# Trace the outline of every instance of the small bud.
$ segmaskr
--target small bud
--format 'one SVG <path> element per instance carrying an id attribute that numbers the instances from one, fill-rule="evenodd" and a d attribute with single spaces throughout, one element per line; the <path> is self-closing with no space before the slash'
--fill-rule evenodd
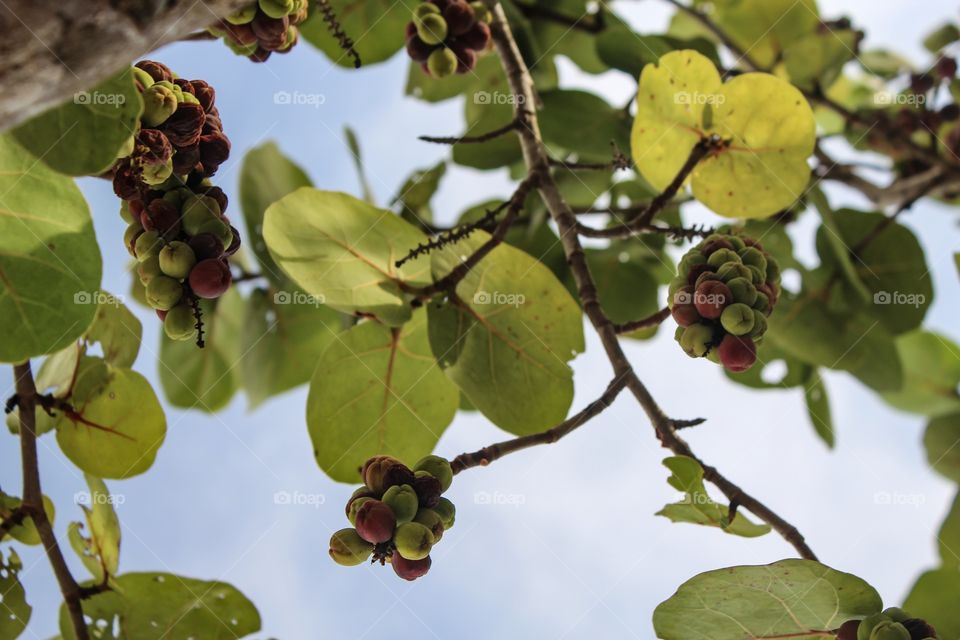
<path id="1" fill-rule="evenodd" d="M 391 486 L 407 484 L 412 486 L 416 489 L 414 474 L 408 467 L 398 460 L 389 456 L 378 456 L 368 461 L 363 470 L 364 482 L 375 494 L 382 495 Z"/>
<path id="2" fill-rule="evenodd" d="M 445 530 L 452 528 L 455 521 L 455 506 L 450 500 L 444 497 L 441 497 L 433 509 L 440 517 Z"/>
<path id="3" fill-rule="evenodd" d="M 363 540 L 355 529 L 345 528 L 334 533 L 330 540 L 329 554 L 334 561 L 343 566 L 355 566 L 361 564 L 367 560 L 373 551 L 373 545 Z"/>
<path id="4" fill-rule="evenodd" d="M 691 357 L 702 357 L 710 350 L 713 340 L 714 332 L 713 328 L 705 324 L 694 324 L 684 329 L 679 342 L 684 351 Z"/>
<path id="5" fill-rule="evenodd" d="M 751 306 L 755 303 L 758 293 L 756 288 L 751 281 L 745 278 L 734 278 L 726 283 L 731 292 L 732 296 L 733 302 L 745 304 Z"/>
<path id="6" fill-rule="evenodd" d="M 173 90 L 163 85 L 155 84 L 144 90 L 142 95 L 144 108 L 141 118 L 146 127 L 155 127 L 165 122 L 177 110 L 179 102 Z"/>
<path id="7" fill-rule="evenodd" d="M 727 262 L 718 268 L 717 274 L 723 282 L 728 282 L 733 279 L 742 277 L 754 282 L 758 282 L 755 277 L 754 273 L 755 267 L 751 267 L 738 262 Z"/>
<path id="8" fill-rule="evenodd" d="M 163 326 L 165 334 L 171 339 L 177 341 L 183 341 L 192 340 L 196 335 L 196 322 L 191 307 L 185 304 L 179 304 L 167 311 L 163 320 Z"/>
<path id="9" fill-rule="evenodd" d="M 188 279 L 191 290 L 200 298 L 213 299 L 220 297 L 228 290 L 232 282 L 232 275 L 226 260 L 208 259 L 196 263 L 189 273 Z"/>
<path id="10" fill-rule="evenodd" d="M 442 15 L 433 14 L 429 14 L 415 20 L 418 36 L 426 43 L 430 45 L 439 45 L 445 40 L 448 34 L 448 26 Z"/>
<path id="11" fill-rule="evenodd" d="M 183 293 L 183 288 L 180 282 L 172 278 L 160 275 L 152 278 L 146 286 L 145 293 L 146 300 L 152 308 L 166 311 L 171 309 L 181 300 Z"/>
<path id="12" fill-rule="evenodd" d="M 747 246 L 743 238 L 739 236 L 735 235 L 726 235 L 725 238 L 726 240 L 738 254 Z"/>
<path id="13" fill-rule="evenodd" d="M 406 560 L 421 560 L 429 555 L 430 551 L 436 540 L 428 527 L 417 522 L 409 522 L 400 525 L 396 530 L 393 539 L 398 554 Z"/>
<path id="14" fill-rule="evenodd" d="M 436 505 L 442 492 L 440 481 L 427 471 L 416 471 L 413 486 L 420 500 L 420 505 L 426 507 L 431 508 Z"/>
<path id="15" fill-rule="evenodd" d="M 141 170 L 141 178 L 145 184 L 153 186 L 162 184 L 173 175 L 173 167 L 172 160 L 167 160 L 165 163 L 151 164 L 144 165 Z"/>
<path id="16" fill-rule="evenodd" d="M 393 536 L 396 525 L 396 519 L 390 507 L 380 501 L 371 499 L 365 502 L 356 510 L 356 525 L 357 531 L 362 538 L 370 543 L 377 544 L 389 541 Z"/>
<path id="17" fill-rule="evenodd" d="M 739 373 L 747 370 L 753 365 L 756 360 L 756 348 L 754 342 L 749 338 L 731 335 L 727 335 L 720 344 L 717 351 L 720 361 L 727 370 L 734 373 Z"/>
<path id="18" fill-rule="evenodd" d="M 394 514 L 398 523 L 406 523 L 412 521 L 416 515 L 419 507 L 419 499 L 415 491 L 411 485 L 407 484 L 390 486 L 384 493 L 381 499 L 383 503 L 390 507 Z"/>
<path id="19" fill-rule="evenodd" d="M 154 79 L 145 71 L 137 67 L 132 67 L 132 74 L 135 81 L 139 86 L 141 92 L 154 84 Z"/>
<path id="20" fill-rule="evenodd" d="M 196 257 L 189 245 L 183 242 L 177 241 L 173 241 L 164 246 L 159 255 L 159 265 L 164 274 L 170 277 L 178 279 L 186 278 L 189 273 L 196 262 Z"/>
<path id="21" fill-rule="evenodd" d="M 699 314 L 704 318 L 711 319 L 716 319 L 720 317 L 724 308 L 732 301 L 732 294 L 728 286 L 722 282 L 712 281 L 705 281 L 696 288 L 693 301 Z"/>
<path id="22" fill-rule="evenodd" d="M 158 257 L 163 245 L 162 237 L 155 231 L 147 231 L 137 237 L 135 242 L 134 249 L 138 261 L 142 262 L 153 257 Z"/>
<path id="23" fill-rule="evenodd" d="M 399 577 L 409 581 L 413 581 L 427 573 L 431 566 L 431 558 L 428 556 L 419 560 L 406 560 L 397 552 L 394 553 L 391 559 L 391 564 L 395 572 Z"/>
<path id="24" fill-rule="evenodd" d="M 418 511 L 414 517 L 413 522 L 421 524 L 429 529 L 434 538 L 434 544 L 441 539 L 445 529 L 442 519 L 434 509 L 424 508 Z"/>
<path id="25" fill-rule="evenodd" d="M 444 492 L 451 486 L 453 478 L 453 472 L 449 461 L 442 457 L 434 455 L 428 455 L 417 462 L 413 468 L 413 472 L 420 471 L 425 471 L 431 475 L 439 481 L 441 489 L 441 493 Z"/>
<path id="26" fill-rule="evenodd" d="M 870 640 L 911 640 L 910 632 L 900 623 L 889 620 L 881 622 L 874 627 L 870 635 Z"/>
<path id="27" fill-rule="evenodd" d="M 741 303 L 735 303 L 726 307 L 723 311 L 720 319 L 723 327 L 728 333 L 738 336 L 749 334 L 752 330 L 754 326 L 754 312 L 748 305 Z"/>
<path id="28" fill-rule="evenodd" d="M 738 254 L 745 265 L 758 267 L 761 272 L 766 272 L 767 264 L 767 260 L 761 251 L 753 247 L 748 247 L 740 250 Z"/>

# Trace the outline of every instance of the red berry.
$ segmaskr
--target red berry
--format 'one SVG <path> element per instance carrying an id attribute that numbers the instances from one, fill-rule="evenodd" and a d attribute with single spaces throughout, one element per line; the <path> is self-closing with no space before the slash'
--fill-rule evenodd
<path id="1" fill-rule="evenodd" d="M 836 638 L 839 640 L 857 640 L 858 634 L 858 629 L 860 624 L 860 620 L 850 620 L 843 623 L 839 629 Z"/>
<path id="2" fill-rule="evenodd" d="M 693 285 L 695 286 L 700 275 L 707 272 L 713 272 L 715 271 L 714 267 L 705 263 L 693 265 L 690 270 L 687 281 L 689 285 Z"/>
<path id="3" fill-rule="evenodd" d="M 484 22 L 477 21 L 471 29 L 457 38 L 457 42 L 461 43 L 469 48 L 477 51 L 481 51 L 485 49 L 490 41 L 491 35 L 489 26 Z"/>
<path id="4" fill-rule="evenodd" d="M 405 560 L 398 552 L 394 552 L 391 561 L 392 566 L 396 574 L 405 580 L 412 581 L 426 574 L 430 569 L 432 562 L 430 557 L 428 556 L 420 560 Z"/>
<path id="5" fill-rule="evenodd" d="M 457 73 L 462 74 L 469 72 L 476 66 L 477 57 L 475 52 L 461 43 L 455 42 L 450 47 L 457 58 L 458 62 Z"/>
<path id="6" fill-rule="evenodd" d="M 206 259 L 197 263 L 189 273 L 189 284 L 194 293 L 201 298 L 212 299 L 220 297 L 228 290 L 232 281 L 232 277 L 229 267 L 225 261 L 217 259 Z"/>
<path id="7" fill-rule="evenodd" d="M 378 500 L 371 499 L 363 503 L 356 512 L 356 528 L 359 535 L 368 542 L 375 544 L 387 542 L 392 538 L 396 525 L 395 515 L 388 505 Z"/>
<path id="8" fill-rule="evenodd" d="M 718 355 L 721 362 L 728 371 L 735 373 L 746 371 L 753 365 L 756 360 L 756 348 L 754 343 L 751 339 L 739 336 L 727 335 L 722 341 L 718 348 Z"/>
<path id="9" fill-rule="evenodd" d="M 475 13 L 472 7 L 462 0 L 455 0 L 442 10 L 442 15 L 447 24 L 450 35 L 457 36 L 464 34 L 471 29 L 475 22 Z"/>
<path id="10" fill-rule="evenodd" d="M 408 54 L 411 59 L 417 62 L 425 63 L 430 54 L 436 47 L 427 44 L 415 34 L 407 38 L 406 45 L 406 49 Z"/>
<path id="11" fill-rule="evenodd" d="M 693 302 L 697 311 L 703 318 L 710 319 L 715 319 L 719 318 L 723 310 L 733 299 L 729 287 L 722 282 L 714 280 L 709 280 L 701 283 L 694 293 Z"/>
<path id="12" fill-rule="evenodd" d="M 224 251 L 225 255 L 230 256 L 234 255 L 239 249 L 241 245 L 241 242 L 239 230 L 235 227 L 231 225 L 230 227 L 232 234 L 232 240 L 230 245 Z M 223 219 L 226 221 L 226 217 L 224 215 Z"/>
<path id="13" fill-rule="evenodd" d="M 672 316 L 679 326 L 686 327 L 696 323 L 700 320 L 700 316 L 693 304 L 675 304 L 672 310 Z"/>
<path id="14" fill-rule="evenodd" d="M 715 251 L 722 248 L 725 249 L 734 250 L 734 246 L 727 240 L 722 238 L 713 240 L 707 243 L 701 248 L 701 252 L 704 256 L 708 257 Z"/>
<path id="15" fill-rule="evenodd" d="M 224 254 L 224 248 L 222 242 L 214 235 L 210 233 L 201 233 L 190 238 L 188 242 L 198 261 L 219 258 Z"/>

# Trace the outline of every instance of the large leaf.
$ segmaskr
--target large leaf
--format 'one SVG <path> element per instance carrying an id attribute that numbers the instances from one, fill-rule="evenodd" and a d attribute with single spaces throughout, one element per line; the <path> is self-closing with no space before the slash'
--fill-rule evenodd
<path id="1" fill-rule="evenodd" d="M 616 323 L 623 323 L 647 317 L 658 310 L 658 281 L 645 264 L 627 252 L 615 247 L 604 250 L 588 249 L 586 254 L 588 265 L 596 283 L 602 308 L 609 319 Z M 630 335 L 634 337 L 647 337 L 656 332 L 655 328 L 636 331 Z"/>
<path id="2" fill-rule="evenodd" d="M 405 45 L 405 24 L 411 20 L 412 6 L 406 3 L 392 0 L 330 0 L 330 5 L 343 31 L 351 37 L 364 66 L 368 66 L 388 59 Z M 319 11 L 313 10 L 308 20 L 299 27 L 301 33 L 307 41 L 325 53 L 330 60 L 341 66 L 353 68 L 354 59 L 340 47 L 338 42 L 329 32 Z"/>
<path id="3" fill-rule="evenodd" d="M 239 350 L 243 355 L 240 367 L 241 376 L 251 407 L 255 407 L 268 398 L 308 382 L 324 349 L 332 342 L 341 328 L 341 315 L 329 308 L 318 304 L 308 296 L 299 292 L 270 292 L 257 288 L 246 301 L 239 339 Z"/>
<path id="4" fill-rule="evenodd" d="M 854 58 L 857 47 L 858 33 L 850 29 L 827 29 L 814 32 L 800 38 L 784 50 L 784 65 L 792 83 L 802 88 L 812 90 L 815 86 L 829 87 L 837 78 L 844 64 Z"/>
<path id="5" fill-rule="evenodd" d="M 62 349 L 80 336 L 90 324 L 97 309 L 95 300 L 101 277 L 101 259 L 88 207 L 81 193 L 72 180 L 51 170 L 34 158 L 8 136 L 0 137 L 0 325 L 5 333 L 0 343 L 0 362 L 16 362 Z"/>
<path id="6" fill-rule="evenodd" d="M 134 84 L 132 70 L 128 68 L 89 91 L 78 91 L 70 100 L 35 117 L 13 129 L 12 134 L 26 149 L 53 169 L 63 174 L 75 176 L 100 174 L 110 168 L 121 150 L 137 131 L 143 106 L 139 91 Z"/>
<path id="7" fill-rule="evenodd" d="M 425 311 L 419 310 L 403 328 L 391 328 L 375 322 L 364 322 L 339 335 L 321 355 L 311 382 L 307 406 L 307 421 L 318 464 L 334 480 L 355 483 L 360 481 L 359 471 L 364 461 L 376 454 L 388 454 L 412 464 L 421 457 L 431 452 L 456 412 L 459 401 L 458 389 L 445 377 L 432 356 L 428 342 Z"/>
<path id="8" fill-rule="evenodd" d="M 494 249 L 457 284 L 455 295 L 431 303 L 429 307 L 430 342 L 434 354 L 449 378 L 457 384 L 473 405 L 498 426 L 516 435 L 542 431 L 565 418 L 573 397 L 572 372 L 567 362 L 584 349 L 582 315 L 571 295 L 545 266 L 524 252 L 509 245 L 500 245 Z M 443 277 L 459 264 L 463 257 L 477 250 L 490 236 L 478 230 L 467 239 L 432 254 L 432 268 L 436 278 Z"/>
<path id="9" fill-rule="evenodd" d="M 174 341 L 163 335 L 161 341 L 158 366 L 160 383 L 168 402 L 175 407 L 200 410 L 206 412 L 215 412 L 226 406 L 239 388 L 241 355 L 239 339 L 244 307 L 242 298 L 236 289 L 232 289 L 219 299 L 201 301 L 205 346 L 199 349 L 193 341 Z"/>
<path id="10" fill-rule="evenodd" d="M 742 73 L 724 84 L 713 62 L 695 50 L 680 50 L 663 55 L 657 64 L 646 65 L 641 75 L 637 99 L 637 111 L 631 137 L 633 159 L 643 176 L 655 187 L 662 190 L 676 177 L 696 144 L 704 137 L 716 134 L 730 145 L 701 161 L 691 173 L 691 185 L 696 198 L 721 216 L 753 218 L 767 217 L 789 206 L 801 196 L 811 176 L 806 161 L 813 151 L 815 140 L 815 120 L 807 101 L 798 90 L 782 79 L 763 73 Z"/>
<path id="11" fill-rule="evenodd" d="M 753 61 L 763 68 L 770 68 L 786 48 L 801 38 L 814 32 L 820 23 L 816 0 L 735 0 L 716 2 L 715 20 L 740 48 L 745 51 Z"/>
<path id="12" fill-rule="evenodd" d="M 658 606 L 654 612 L 653 621 L 657 636 L 662 640 L 735 640 L 771 638 L 811 639 L 831 636 L 830 632 L 849 619 L 861 618 L 881 610 L 882 603 L 877 591 L 861 579 L 810 560 L 787 559 L 769 565 L 732 567 L 707 572 L 696 576 L 684 583 L 673 596 Z"/>
<path id="13" fill-rule="evenodd" d="M 692 458 L 684 456 L 675 456 L 664 459 L 663 464 L 673 473 L 668 479 L 669 484 L 682 493 L 681 502 L 667 505 L 656 514 L 664 516 L 675 522 L 683 522 L 716 527 L 730 534 L 746 537 L 757 537 L 770 532 L 770 526 L 752 522 L 738 511 L 732 520 L 729 519 L 729 506 L 716 503 L 709 495 L 704 484 L 704 471 L 700 464 Z"/>
<path id="14" fill-rule="evenodd" d="M 273 142 L 249 150 L 244 158 L 240 174 L 240 202 L 247 231 L 246 240 L 247 246 L 251 247 L 263 274 L 275 285 L 283 287 L 290 286 L 288 280 L 272 259 L 263 237 L 263 220 L 266 209 L 273 203 L 302 186 L 311 186 L 312 182 L 302 168 L 288 159 Z"/>
<path id="15" fill-rule="evenodd" d="M 107 294 L 101 293 L 100 300 L 94 320 L 84 336 L 87 341 L 99 343 L 105 360 L 110 364 L 120 367 L 132 367 L 139 352 L 142 336 L 142 324 L 117 297 Z"/>
<path id="16" fill-rule="evenodd" d="M 960 347 L 945 336 L 933 332 L 918 330 L 897 337 L 896 345 L 903 366 L 904 378 L 902 388 L 881 395 L 891 405 L 903 410 L 932 416 L 960 411 L 960 394 L 957 389 L 960 384 Z"/>
<path id="17" fill-rule="evenodd" d="M 885 391 L 900 389 L 903 379 L 902 368 L 893 339 L 880 322 L 862 314 L 841 315 L 825 308 L 820 300 L 808 295 L 795 300 L 784 294 L 768 321 L 768 331 L 765 338 L 793 357 L 813 365 L 850 372 L 874 390 Z"/>
<path id="18" fill-rule="evenodd" d="M 886 224 L 884 215 L 845 209 L 835 212 L 834 218 L 840 238 L 847 249 L 858 246 L 867 236 L 873 236 L 868 245 L 858 252 L 859 259 L 853 261 L 853 266 L 859 279 L 873 295 L 868 312 L 895 335 L 915 328 L 920 325 L 933 298 L 932 282 L 923 251 L 915 235 L 907 228 L 897 223 Z M 835 254 L 830 245 L 830 231 L 822 226 L 817 233 L 817 249 L 825 267 L 837 266 Z M 887 225 L 876 235 L 871 235 L 881 222 Z"/>
<path id="19" fill-rule="evenodd" d="M 12 640 L 18 637 L 26 628 L 32 616 L 32 608 L 26 600 L 25 590 L 19 579 L 19 575 L 23 568 L 21 561 L 15 550 L 11 548 L 6 559 L 1 548 L 0 551 L 0 608 L 0 638 L 7 640 Z"/>
<path id="20" fill-rule="evenodd" d="M 267 209 L 264 222 L 264 237 L 274 260 L 299 286 L 323 303 L 343 312 L 369 314 L 395 327 L 410 319 L 411 308 L 402 288 L 406 285 L 423 286 L 430 282 L 429 266 L 423 261 L 412 261 L 399 268 L 394 264 L 426 238 L 424 234 L 389 211 L 383 210 L 343 193 L 301 188 L 277 201 Z"/>
<path id="21" fill-rule="evenodd" d="M 575 153 L 580 159 L 601 161 L 608 160 L 613 156 L 612 142 L 621 150 L 629 148 L 630 132 L 629 117 L 622 110 L 614 109 L 601 98 L 585 91 L 557 89 L 540 93 L 543 104 L 540 113 L 540 123 L 544 139 L 554 156 L 562 156 L 564 151 Z"/>
<path id="22" fill-rule="evenodd" d="M 960 572 L 953 569 L 940 569 L 923 573 L 915 584 L 903 605 L 913 616 L 926 620 L 936 628 L 938 638 L 945 640 L 960 640 L 960 609 L 957 605 L 957 595 L 960 591 Z"/>
<path id="23" fill-rule="evenodd" d="M 924 444 L 929 462 L 933 468 L 943 475 L 955 481 L 960 483 L 960 413 L 954 413 L 933 418 L 928 424 L 924 436 Z"/>
<path id="24" fill-rule="evenodd" d="M 236 640 L 260 630 L 261 622 L 257 609 L 241 592 L 229 584 L 217 581 L 205 581 L 164 573 L 128 573 L 117 578 L 114 590 L 101 593 L 85 600 L 83 606 L 85 617 L 90 619 L 88 628 L 93 638 L 124 640 Z M 60 632 L 65 640 L 76 640 L 66 607 L 60 607 Z"/>
<path id="25" fill-rule="evenodd" d="M 505 88 L 489 91 L 485 90 L 479 91 L 468 97 L 465 107 L 466 128 L 462 136 L 479 136 L 501 128 L 509 124 L 514 119 L 513 94 Z M 460 144 L 453 146 L 453 161 L 461 165 L 483 170 L 497 169 L 522 161 L 522 152 L 516 136 L 508 133 L 480 143 Z"/>
<path id="26" fill-rule="evenodd" d="M 128 478 L 144 472 L 151 466 L 166 434 L 166 419 L 162 408 L 149 382 L 142 375 L 129 369 L 114 367 L 97 358 L 85 357 L 81 365 L 70 401 L 72 410 L 59 412 L 56 423 L 57 440 L 65 455 L 86 473 L 101 478 Z"/>

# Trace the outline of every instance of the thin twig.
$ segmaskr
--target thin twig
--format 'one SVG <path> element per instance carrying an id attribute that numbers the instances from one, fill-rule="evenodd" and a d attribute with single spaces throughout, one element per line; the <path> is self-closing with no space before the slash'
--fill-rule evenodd
<path id="1" fill-rule="evenodd" d="M 713 467 L 704 463 L 676 433 L 673 420 L 664 413 L 633 369 L 622 348 L 614 325 L 605 315 L 600 305 L 596 285 L 588 267 L 585 253 L 577 232 L 576 216 L 570 209 L 553 178 L 547 152 L 540 135 L 536 112 L 524 115 L 524 126 L 518 130 L 523 156 L 531 176 L 537 176 L 537 187 L 551 216 L 558 226 L 560 238 L 585 312 L 600 339 L 617 379 L 624 377 L 630 390 L 652 423 L 661 444 L 675 454 L 693 458 L 703 467 L 705 479 L 719 488 L 730 500 L 734 500 L 768 524 L 791 544 L 803 558 L 817 559 L 796 528 L 758 500 L 745 492 Z M 515 104 L 535 104 L 533 80 L 516 43 L 501 5 L 497 3 L 493 6 L 494 20 L 492 27 L 493 41 L 498 52 L 511 90 L 515 97 Z"/>
<path id="2" fill-rule="evenodd" d="M 574 29 L 596 34 L 606 30 L 606 24 L 602 7 L 595 13 L 587 13 L 578 17 L 568 15 L 545 6 L 514 0 L 514 4 L 524 16 L 543 19 L 566 26 L 569 30 Z"/>
<path id="3" fill-rule="evenodd" d="M 356 49 L 353 41 L 341 26 L 333 9 L 328 0 L 317 0 L 317 8 L 320 12 L 329 32 L 337 41 L 341 49 L 352 57 L 354 62 L 354 67 L 359 69 L 362 65 L 360 56 Z"/>
<path id="4" fill-rule="evenodd" d="M 43 505 L 43 497 L 40 480 L 35 417 L 38 396 L 30 364 L 26 362 L 13 366 L 18 400 L 23 481 L 23 493 L 21 507 L 32 520 L 36 528 L 60 588 L 77 640 L 88 640 L 89 636 L 84 618 L 79 587 L 66 563 Z"/>
<path id="5" fill-rule="evenodd" d="M 424 243 L 420 243 L 403 257 L 395 262 L 395 267 L 400 268 L 409 261 L 450 244 L 453 244 L 468 237 L 476 230 L 488 228 L 493 222 L 498 214 L 510 204 L 509 200 L 504 202 L 495 208 L 489 210 L 478 220 L 456 226 L 447 231 L 438 234 Z"/>
<path id="6" fill-rule="evenodd" d="M 650 316 L 637 320 L 613 325 L 617 334 L 627 334 L 638 330 L 657 326 L 671 316 L 671 310 L 669 307 L 664 307 Z"/>
<path id="7" fill-rule="evenodd" d="M 431 143 L 448 145 L 467 144 L 474 144 L 483 143 L 497 138 L 517 129 L 520 125 L 520 120 L 516 117 L 508 124 L 483 134 L 472 136 L 446 137 L 419 136 L 419 140 Z"/>
<path id="8" fill-rule="evenodd" d="M 508 454 L 538 445 L 555 443 L 608 408 L 627 384 L 626 378 L 622 376 L 613 380 L 607 387 L 604 393 L 578 413 L 557 425 L 543 432 L 520 437 L 490 445 L 474 452 L 461 454 L 451 461 L 454 474 L 476 466 L 484 466 Z"/>
<path id="9" fill-rule="evenodd" d="M 22 524 L 24 520 L 28 517 L 26 511 L 21 505 L 13 509 L 9 515 L 0 523 L 0 540 L 1 542 L 12 529 Z"/>

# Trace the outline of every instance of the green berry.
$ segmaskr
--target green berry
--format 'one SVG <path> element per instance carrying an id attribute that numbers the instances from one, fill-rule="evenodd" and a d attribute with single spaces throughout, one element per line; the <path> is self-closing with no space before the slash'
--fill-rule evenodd
<path id="1" fill-rule="evenodd" d="M 226 21 L 234 25 L 238 25 L 250 23 L 255 17 L 257 12 L 257 4 L 252 4 L 236 13 L 231 16 L 226 17 Z"/>
<path id="2" fill-rule="evenodd" d="M 136 139 L 134 135 L 131 135 L 123 144 L 117 152 L 115 157 L 118 159 L 126 157 L 132 154 L 135 148 Z"/>
<path id="3" fill-rule="evenodd" d="M 900 608 L 896 607 L 890 607 L 883 610 L 881 613 L 894 622 L 902 623 L 911 618 L 909 614 Z"/>
<path id="4" fill-rule="evenodd" d="M 742 303 L 734 303 L 724 309 L 720 319 L 723 327 L 727 332 L 738 336 L 750 333 L 754 326 L 754 310 L 747 305 Z"/>
<path id="5" fill-rule="evenodd" d="M 120 209 L 120 215 L 124 222 L 128 224 L 133 224 L 135 221 L 133 214 L 130 210 L 128 201 L 122 199 Z M 137 226 L 140 227 L 139 223 Z"/>
<path id="6" fill-rule="evenodd" d="M 180 300 L 183 293 L 183 287 L 180 282 L 172 278 L 160 275 L 152 278 L 146 286 L 146 299 L 152 308 L 162 310 L 171 310 Z"/>
<path id="7" fill-rule="evenodd" d="M 418 5 L 413 12 L 413 17 L 416 22 L 428 15 L 435 14 L 439 15 L 441 11 L 437 5 L 430 2 L 425 2 Z"/>
<path id="8" fill-rule="evenodd" d="M 746 243 L 740 237 L 733 235 L 724 236 L 727 242 L 728 242 L 732 245 L 734 250 L 738 253 L 746 247 Z"/>
<path id="9" fill-rule="evenodd" d="M 692 357 L 702 357 L 709 351 L 711 343 L 713 339 L 713 330 L 710 326 L 698 323 L 686 327 L 680 337 L 680 345 L 687 354 Z"/>
<path id="10" fill-rule="evenodd" d="M 765 281 L 766 277 L 765 272 L 760 270 L 759 268 L 753 265 L 751 265 L 746 268 L 750 271 L 753 283 L 757 284 L 761 284 Z"/>
<path id="11" fill-rule="evenodd" d="M 152 279 L 163 274 L 160 264 L 159 258 L 156 256 L 152 256 L 147 259 L 137 264 L 137 271 L 139 279 L 142 285 L 146 286 Z"/>
<path id="12" fill-rule="evenodd" d="M 131 256 L 136 257 L 135 248 L 135 244 L 140 235 L 144 233 L 142 226 L 138 223 L 134 222 L 127 227 L 124 233 L 124 244 Z"/>
<path id="13" fill-rule="evenodd" d="M 408 484 L 416 488 L 414 482 L 415 478 L 412 471 L 397 459 L 390 456 L 382 455 L 369 459 L 364 465 L 362 472 L 365 484 L 374 494 L 382 496 L 390 486 Z"/>
<path id="14" fill-rule="evenodd" d="M 707 264 L 714 267 L 719 268 L 726 263 L 730 262 L 741 263 L 740 258 L 735 251 L 729 249 L 721 248 L 712 253 L 707 260 Z"/>
<path id="15" fill-rule="evenodd" d="M 170 178 L 173 173 L 172 157 L 163 163 L 158 163 L 146 164 L 142 166 L 141 175 L 143 182 L 149 185 L 154 186 L 160 185 Z"/>
<path id="16" fill-rule="evenodd" d="M 154 257 L 158 257 L 163 245 L 163 241 L 159 233 L 155 231 L 148 231 L 139 235 L 136 239 L 134 247 L 135 255 L 140 263 Z"/>
<path id="17" fill-rule="evenodd" d="M 882 622 L 889 622 L 889 618 L 881 613 L 876 613 L 868 616 L 862 620 L 858 628 L 857 636 L 857 640 L 870 640 L 871 634 L 874 628 Z"/>
<path id="18" fill-rule="evenodd" d="M 470 3 L 470 5 L 474 10 L 477 20 L 489 24 L 492 22 L 493 17 L 491 12 L 487 6 L 481 1 L 478 0 Z"/>
<path id="19" fill-rule="evenodd" d="M 393 541 L 400 556 L 408 560 L 420 560 L 428 556 L 432 547 L 435 543 L 434 535 L 427 526 L 416 522 L 409 522 L 400 525 L 396 530 L 393 537 Z"/>
<path id="20" fill-rule="evenodd" d="M 428 455 L 417 462 L 413 468 L 414 472 L 419 471 L 425 471 L 435 477 L 440 483 L 442 492 L 446 491 L 452 483 L 453 477 L 453 472 L 450 463 L 445 458 L 434 455 Z"/>
<path id="21" fill-rule="evenodd" d="M 154 83 L 152 76 L 144 70 L 137 67 L 133 67 L 131 68 L 134 79 L 140 83 L 144 90 L 152 86 Z"/>
<path id="22" fill-rule="evenodd" d="M 199 234 L 202 226 L 212 220 L 220 221 L 221 211 L 218 203 L 214 198 L 207 196 L 189 196 L 184 200 L 181 210 L 181 217 L 183 228 L 189 236 L 193 236 Z"/>
<path id="23" fill-rule="evenodd" d="M 745 278 L 740 277 L 732 279 L 726 283 L 731 292 L 734 302 L 743 303 L 749 306 L 753 305 L 757 298 L 758 293 L 756 288 L 751 281 Z"/>
<path id="24" fill-rule="evenodd" d="M 689 274 L 690 269 L 694 266 L 700 264 L 706 264 L 707 260 L 705 256 L 698 252 L 689 252 L 680 261 L 678 265 L 678 270 L 679 274 L 685 277 Z"/>
<path id="25" fill-rule="evenodd" d="M 345 528 L 334 533 L 330 540 L 329 554 L 334 561 L 343 566 L 355 566 L 361 564 L 367 560 L 373 551 L 373 545 L 365 541 L 360 537 L 355 529 Z"/>
<path id="26" fill-rule="evenodd" d="M 881 622 L 874 627 L 870 635 L 870 640 L 911 640 L 911 636 L 908 630 L 901 623 L 889 620 Z"/>
<path id="27" fill-rule="evenodd" d="M 430 530 L 434 537 L 434 544 L 440 541 L 445 529 L 442 518 L 435 510 L 428 508 L 424 508 L 419 510 L 412 521 L 424 525 Z"/>
<path id="28" fill-rule="evenodd" d="M 419 507 L 419 499 L 413 487 L 408 484 L 390 486 L 385 492 L 380 500 L 388 505 L 394 513 L 397 523 L 404 523 L 412 521 L 416 515 Z"/>
<path id="29" fill-rule="evenodd" d="M 767 263 L 764 281 L 768 282 L 779 283 L 781 279 L 781 272 L 779 264 L 771 258 Z"/>
<path id="30" fill-rule="evenodd" d="M 736 278 L 744 278 L 753 282 L 753 276 L 751 272 L 751 268 L 739 263 L 729 262 L 724 264 L 717 270 L 717 274 L 723 282 L 728 282 Z"/>
<path id="31" fill-rule="evenodd" d="M 749 335 L 749 337 L 756 341 L 765 334 L 768 326 L 766 317 L 761 311 L 753 310 L 754 316 L 754 325 Z"/>
<path id="32" fill-rule="evenodd" d="M 445 530 L 453 527 L 455 520 L 455 506 L 448 498 L 441 497 L 433 509 L 440 517 Z"/>
<path id="33" fill-rule="evenodd" d="M 178 241 L 173 241 L 164 246 L 159 255 L 159 266 L 163 273 L 168 276 L 177 279 L 185 279 L 196 262 L 196 257 L 193 251 L 188 244 Z"/>
<path id="34" fill-rule="evenodd" d="M 416 20 L 415 23 L 418 35 L 423 42 L 429 45 L 440 45 L 446 38 L 448 34 L 448 26 L 442 15 L 430 13 Z M 450 55 L 456 62 L 456 57 L 451 51 Z M 454 71 L 456 67 L 454 64 Z"/>
<path id="35" fill-rule="evenodd" d="M 769 300 L 768 296 L 764 293 L 758 291 L 756 299 L 752 305 L 751 305 L 754 309 L 762 312 L 766 312 L 769 308 Z"/>
<path id="36" fill-rule="evenodd" d="M 767 260 L 763 253 L 754 247 L 747 247 L 740 250 L 738 254 L 745 265 L 751 266 L 755 266 L 763 272 L 765 273 L 767 268 Z"/>
<path id="37" fill-rule="evenodd" d="M 168 86 L 171 83 L 154 83 L 143 91 L 142 95 L 144 108 L 141 119 L 144 124 L 149 127 L 155 127 L 163 123 L 176 111 L 179 101 L 176 91 Z"/>
<path id="38" fill-rule="evenodd" d="M 178 304 L 168 311 L 163 322 L 164 333 L 172 340 L 181 341 L 192 340 L 196 334 L 196 322 L 191 307 L 186 304 Z"/>
<path id="39" fill-rule="evenodd" d="M 259 0 L 258 4 L 262 12 L 271 18 L 280 19 L 286 16 L 294 10 L 294 4 L 293 0 Z"/>

